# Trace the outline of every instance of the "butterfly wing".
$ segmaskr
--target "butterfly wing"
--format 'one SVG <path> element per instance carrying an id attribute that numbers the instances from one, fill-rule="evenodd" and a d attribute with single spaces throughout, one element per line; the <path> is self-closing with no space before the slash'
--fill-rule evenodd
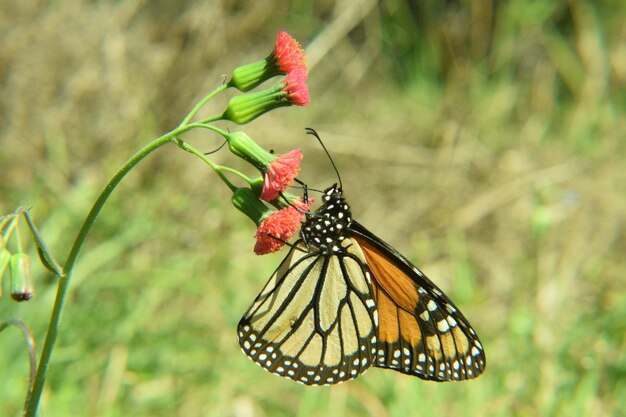
<path id="1" fill-rule="evenodd" d="M 395 370 L 429 380 L 442 381 L 473 379 L 483 372 L 486 362 L 485 353 L 476 333 L 463 315 L 447 296 L 417 268 L 393 248 L 374 235 L 357 222 L 352 222 L 350 229 L 351 236 L 360 246 L 372 275 L 372 285 L 379 315 L 379 338 L 377 356 L 374 365 Z"/>
<path id="2" fill-rule="evenodd" d="M 301 240 L 295 244 L 241 320 L 238 326 L 239 343 L 247 356 L 269 372 L 309 385 L 333 384 L 354 378 L 371 366 L 376 353 L 377 314 L 371 290 L 369 273 L 356 243 L 350 239 L 345 239 L 345 252 L 328 254 L 318 251 L 308 252 Z"/>

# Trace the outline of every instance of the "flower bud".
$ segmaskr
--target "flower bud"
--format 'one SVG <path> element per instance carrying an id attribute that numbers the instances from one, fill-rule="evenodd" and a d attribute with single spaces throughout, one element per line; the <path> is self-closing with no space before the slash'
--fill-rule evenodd
<path id="1" fill-rule="evenodd" d="M 263 173 L 266 171 L 268 165 L 275 160 L 277 156 L 269 152 L 256 143 L 255 141 L 243 132 L 235 132 L 225 135 L 231 152 L 252 164 Z"/>
<path id="2" fill-rule="evenodd" d="M 30 257 L 24 253 L 13 254 L 10 260 L 10 279 L 11 297 L 17 301 L 26 301 L 32 298 L 34 294 L 34 289 L 32 283 L 30 269 Z"/>
<path id="3" fill-rule="evenodd" d="M 305 74 L 307 70 L 303 51 L 299 43 L 286 32 L 280 31 L 278 34 L 274 50 L 266 59 L 258 61 L 245 65 L 239 67 L 234 70 L 228 85 L 236 88 L 243 92 L 249 91 L 269 79 L 280 74 L 286 75 L 293 71 L 303 71 Z"/>
<path id="4" fill-rule="evenodd" d="M 247 215 L 256 225 L 260 224 L 263 219 L 264 218 L 274 211 L 265 206 L 256 193 L 251 188 L 237 188 L 234 192 L 231 200 L 234 206 L 243 213 Z"/>
<path id="5" fill-rule="evenodd" d="M 282 81 L 274 85 L 272 88 L 253 93 L 236 96 L 231 99 L 226 110 L 222 115 L 223 120 L 229 120 L 238 124 L 245 124 L 270 111 L 277 108 L 292 105 L 305 106 L 309 104 L 309 97 L 308 88 L 306 84 L 306 73 L 297 71 L 288 74 Z"/>

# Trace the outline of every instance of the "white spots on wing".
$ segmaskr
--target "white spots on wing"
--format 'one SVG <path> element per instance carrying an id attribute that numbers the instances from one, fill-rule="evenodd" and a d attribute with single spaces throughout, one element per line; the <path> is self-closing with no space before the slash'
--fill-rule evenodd
<path id="1" fill-rule="evenodd" d="M 424 321 L 429 321 L 430 317 L 429 312 L 426 310 L 424 310 L 420 315 L 419 317 Z"/>
<path id="2" fill-rule="evenodd" d="M 449 325 L 447 321 L 448 320 L 443 319 L 437 323 L 437 327 L 440 332 L 447 332 L 449 329 Z"/>
<path id="3" fill-rule="evenodd" d="M 427 302 L 427 307 L 429 311 L 433 311 L 437 310 L 437 305 L 433 300 L 429 300 L 428 304 Z"/>
<path id="4" fill-rule="evenodd" d="M 451 327 L 455 327 L 457 324 L 456 320 L 451 316 L 448 316 L 447 319 L 447 321 L 450 326 Z"/>

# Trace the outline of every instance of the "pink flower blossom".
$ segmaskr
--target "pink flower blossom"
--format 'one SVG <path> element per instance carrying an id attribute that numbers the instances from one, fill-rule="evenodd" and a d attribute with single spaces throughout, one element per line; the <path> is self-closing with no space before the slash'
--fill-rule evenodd
<path id="1" fill-rule="evenodd" d="M 283 82 L 284 86 L 282 90 L 287 93 L 287 98 L 290 104 L 294 104 L 300 106 L 304 106 L 308 105 L 310 101 L 308 89 L 306 82 L 306 72 L 300 71 L 294 71 L 287 74 Z"/>
<path id="2" fill-rule="evenodd" d="M 275 252 L 279 250 L 290 240 L 300 227 L 305 215 L 292 206 L 289 206 L 266 216 L 261 222 L 255 234 L 257 241 L 253 250 L 257 255 L 261 255 Z M 303 202 L 298 202 L 298 207 L 308 209 L 308 205 Z"/>
<path id="3" fill-rule="evenodd" d="M 303 72 L 306 80 L 307 69 L 305 57 L 302 49 L 299 43 L 294 39 L 285 31 L 280 31 L 278 34 L 273 54 L 276 64 L 281 72 L 284 74 L 288 74 L 294 71 Z"/>
<path id="4" fill-rule="evenodd" d="M 266 201 L 271 201 L 278 197 L 279 193 L 286 190 L 292 183 L 300 170 L 300 166 L 303 156 L 301 150 L 297 149 L 279 156 L 269 164 L 265 173 L 261 198 Z"/>

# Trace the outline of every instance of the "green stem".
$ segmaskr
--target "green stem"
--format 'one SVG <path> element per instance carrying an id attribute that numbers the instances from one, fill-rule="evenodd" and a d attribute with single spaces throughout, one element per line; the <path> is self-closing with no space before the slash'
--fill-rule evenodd
<path id="1" fill-rule="evenodd" d="M 249 184 L 252 185 L 254 182 L 254 180 L 242 173 L 232 168 L 226 166 L 218 165 L 219 169 L 233 174 L 239 177 Z"/>
<path id="2" fill-rule="evenodd" d="M 213 91 L 203 98 L 192 110 L 183 120 L 179 126 L 179 127 L 186 126 L 189 122 L 204 105 L 211 99 L 219 93 L 228 88 L 230 86 L 226 83 L 223 83 Z M 213 121 L 221 119 L 221 115 L 206 120 Z"/>
<path id="3" fill-rule="evenodd" d="M 35 417 L 42 392 L 50 360 L 58 334 L 58 329 L 72 274 L 77 258 L 86 238 L 98 215 L 115 188 L 132 168 L 153 151 L 171 141 L 175 136 L 190 130 L 193 126 L 182 125 L 157 139 L 139 151 L 129 159 L 113 177 L 101 193 L 83 223 L 69 254 L 64 266 L 65 276 L 60 279 L 46 338 L 44 343 L 31 394 L 26 407 L 25 417 Z"/>
<path id="4" fill-rule="evenodd" d="M 191 127 L 196 128 L 194 127 L 202 128 L 210 130 L 219 134 L 225 138 L 228 138 L 229 134 L 229 132 L 225 131 L 224 130 L 212 125 L 206 124 L 204 119 L 203 121 L 197 122 L 194 123 L 189 125 Z"/>
<path id="5" fill-rule="evenodd" d="M 15 214 L 9 214 L 11 215 L 4 216 L 4 218 L 2 224 L 0 224 L 0 230 L 6 226 L 8 224 L 9 224 L 4 231 L 2 237 L 5 243 L 8 239 L 8 238 L 13 232 L 15 228 L 18 221 L 18 216 Z"/>
<path id="6" fill-rule="evenodd" d="M 196 123 L 200 124 L 206 124 L 221 120 L 223 119 L 223 112 L 222 114 L 216 115 L 206 119 L 201 120 Z"/>
<path id="7" fill-rule="evenodd" d="M 214 171 L 231 190 L 232 191 L 236 191 L 237 187 L 229 181 L 222 171 L 222 167 L 216 164 L 205 156 L 205 155 L 181 139 L 177 137 L 173 139 L 177 145 L 182 149 L 196 156 L 202 160 L 214 170 Z"/>

